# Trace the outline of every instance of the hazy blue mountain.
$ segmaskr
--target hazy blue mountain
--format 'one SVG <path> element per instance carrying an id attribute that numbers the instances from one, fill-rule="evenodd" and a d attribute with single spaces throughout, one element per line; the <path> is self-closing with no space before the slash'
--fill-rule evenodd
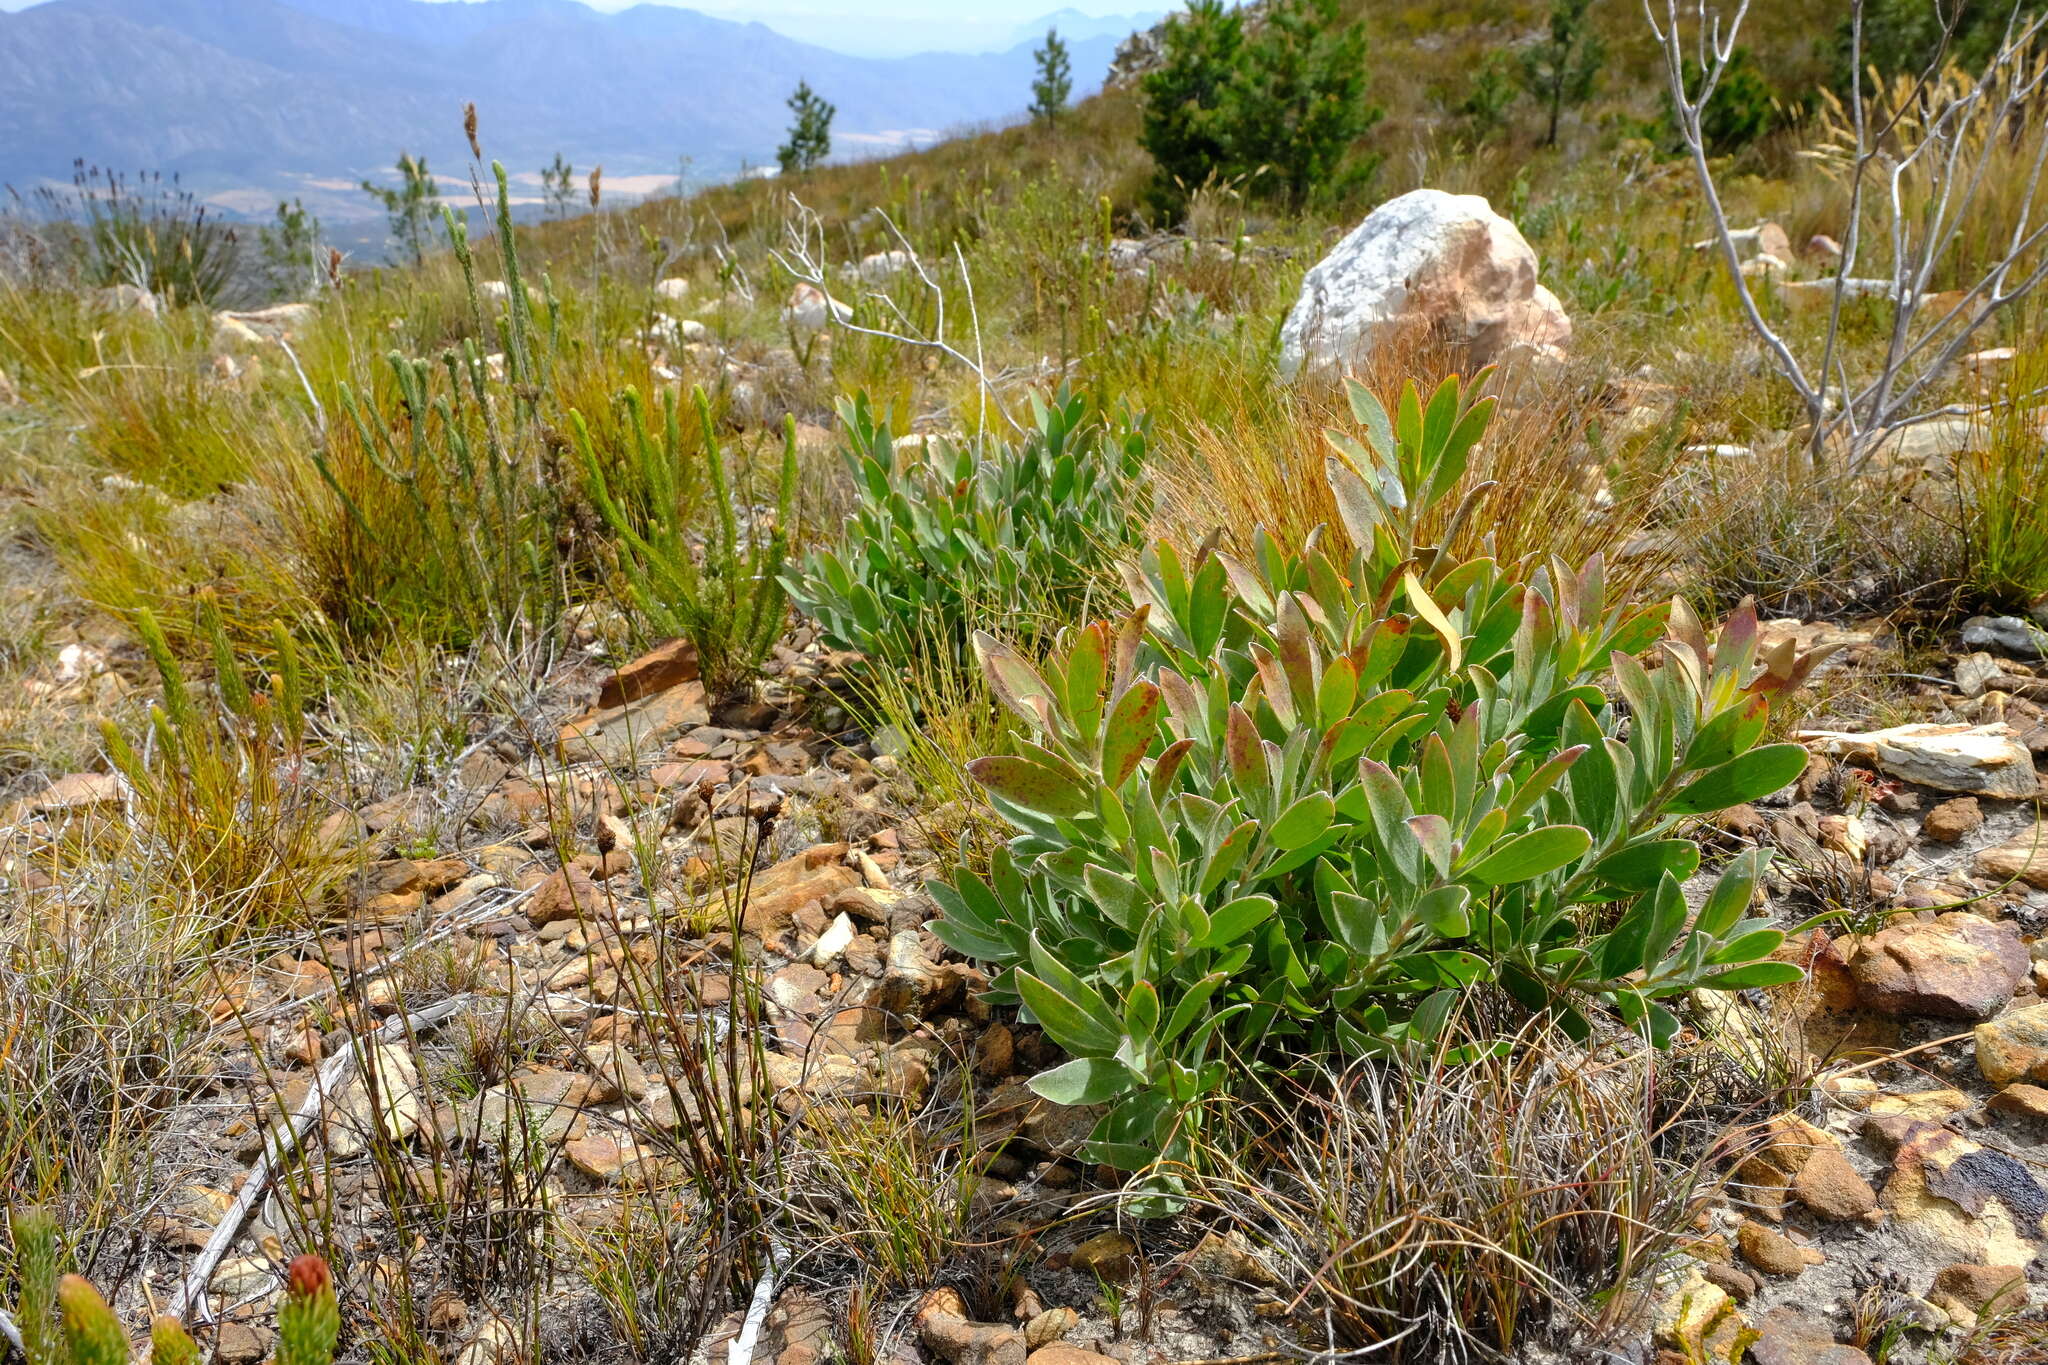
<path id="1" fill-rule="evenodd" d="M 447 187 L 468 157 L 459 120 L 464 101 L 478 104 L 486 153 L 529 173 L 560 151 L 581 170 L 602 162 L 610 178 L 672 172 L 686 156 L 696 173 L 714 175 L 770 160 L 787 127 L 786 96 L 800 77 L 837 105 L 835 148 L 855 156 L 959 126 L 1013 116 L 1028 103 L 1035 37 L 1003 52 L 860 59 L 799 42 L 754 23 L 730 22 L 672 6 L 642 5 L 607 15 L 570 0 L 494 0 L 443 5 L 415 0 L 53 0 L 19 13 L 0 12 L 0 179 L 19 185 L 67 178 L 74 158 L 117 168 L 174 171 L 209 192 L 236 190 L 333 196 L 325 211 L 365 210 L 369 201 L 347 189 L 361 175 L 383 176 L 401 148 L 426 155 Z M 1122 31 L 1072 42 L 1076 97 L 1096 88 Z"/>

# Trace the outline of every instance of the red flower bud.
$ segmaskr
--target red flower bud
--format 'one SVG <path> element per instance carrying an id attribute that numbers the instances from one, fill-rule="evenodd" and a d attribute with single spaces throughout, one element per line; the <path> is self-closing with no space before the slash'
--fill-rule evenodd
<path id="1" fill-rule="evenodd" d="M 288 1293 L 297 1298 L 313 1297 L 330 1288 L 332 1281 L 331 1271 L 323 1258 L 316 1254 L 306 1253 L 293 1258 L 288 1268 Z"/>

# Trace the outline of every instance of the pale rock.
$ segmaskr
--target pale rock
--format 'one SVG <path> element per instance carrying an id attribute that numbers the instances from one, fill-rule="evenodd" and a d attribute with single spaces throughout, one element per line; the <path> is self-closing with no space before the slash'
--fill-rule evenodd
<path id="1" fill-rule="evenodd" d="M 99 289 L 94 296 L 95 303 L 104 310 L 117 313 L 131 312 L 153 317 L 157 316 L 161 306 L 156 295 L 133 284 L 122 283 Z"/>
<path id="2" fill-rule="evenodd" d="M 1728 230 L 1728 241 L 1735 249 L 1738 260 L 1746 264 L 1763 257 L 1773 258 L 1781 267 L 1794 256 L 1787 232 L 1775 222 L 1766 220 L 1748 228 Z M 1717 236 L 1691 243 L 1694 251 L 1709 252 L 1720 249 L 1722 240 Z"/>
<path id="3" fill-rule="evenodd" d="M 1988 652 L 1978 651 L 1959 658 L 1953 668 L 1954 679 L 1963 696 L 1972 698 L 1980 696 L 2003 674 L 2003 665 Z"/>
<path id="4" fill-rule="evenodd" d="M 2048 1003 L 2010 1010 L 1995 1018 L 1978 1024 L 1974 1030 L 1977 1068 L 1991 1085 L 2002 1087 L 2021 1081 L 2048 1083 Z"/>
<path id="5" fill-rule="evenodd" d="M 784 324 L 796 333 L 815 333 L 823 331 L 831 321 L 846 322 L 851 320 L 854 311 L 849 305 L 828 295 L 811 283 L 799 283 L 792 291 L 781 313 Z"/>
<path id="6" fill-rule="evenodd" d="M 2035 827 L 2005 845 L 1981 851 L 1975 858 L 1974 867 L 1978 874 L 2003 881 L 2016 880 L 2039 889 L 2048 889 L 2048 825 L 2037 823 Z"/>
<path id="7" fill-rule="evenodd" d="M 329 1101 L 325 1129 L 328 1152 L 334 1159 L 345 1159 L 366 1150 L 373 1126 L 387 1142 L 400 1143 L 419 1129 L 425 1113 L 425 1100 L 419 1074 L 407 1047 L 401 1043 L 373 1044 L 338 1096 Z"/>
<path id="8" fill-rule="evenodd" d="M 843 912 L 836 916 L 813 945 L 809 955 L 811 962 L 820 967 L 828 967 L 839 960 L 852 940 L 856 931 L 850 916 Z"/>
<path id="9" fill-rule="evenodd" d="M 887 251 L 869 254 L 861 259 L 857 267 L 857 274 L 863 282 L 872 285 L 883 284 L 910 270 L 912 266 L 912 258 L 908 250 L 894 249 Z"/>
<path id="10" fill-rule="evenodd" d="M 1729 1293 L 1708 1281 L 1698 1265 L 1692 1265 L 1685 1277 L 1663 1295 L 1654 1314 L 1653 1331 L 1656 1343 L 1684 1354 L 1687 1360 L 1735 1362 L 1743 1321 Z"/>
<path id="11" fill-rule="evenodd" d="M 1867 732 L 1803 731 L 1796 737 L 1828 755 L 1872 762 L 1887 775 L 1940 790 L 2018 800 L 2034 797 L 2039 788 L 2030 750 L 2016 739 L 2011 728 L 2003 723 L 1975 726 L 1956 724 L 1916 723 Z"/>
<path id="12" fill-rule="evenodd" d="M 666 277 L 657 282 L 654 287 L 654 292 L 658 299 L 670 302 L 681 302 L 687 299 L 690 291 L 688 281 L 681 277 Z"/>
<path id="13" fill-rule="evenodd" d="M 1385 339 L 1425 328 L 1467 348 L 1472 365 L 1491 363 L 1516 342 L 1534 348 L 1561 348 L 1571 337 L 1571 323 L 1557 299 L 1537 283 L 1538 258 L 1512 222 L 1494 212 L 1483 197 L 1420 188 L 1382 204 L 1308 272 L 1282 330 L 1281 374 L 1289 379 L 1351 368 Z"/>

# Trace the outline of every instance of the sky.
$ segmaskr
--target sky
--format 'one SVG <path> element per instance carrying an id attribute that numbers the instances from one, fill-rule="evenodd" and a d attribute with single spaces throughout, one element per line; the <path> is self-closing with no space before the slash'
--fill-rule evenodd
<path id="1" fill-rule="evenodd" d="M 1167 9 L 1169 0 L 956 0 L 689 0 L 686 6 L 721 18 L 757 21 L 794 38 L 861 55 L 891 55 L 921 50 L 978 50 L 1012 46 L 1019 26 L 1059 10 L 1070 9 L 1089 16 L 1106 16 Z M 642 0 L 582 0 L 601 10 L 621 10 Z M 19 10 L 46 0 L 0 0 L 0 10 Z M 675 0 L 650 0 L 654 3 L 679 3 Z"/>

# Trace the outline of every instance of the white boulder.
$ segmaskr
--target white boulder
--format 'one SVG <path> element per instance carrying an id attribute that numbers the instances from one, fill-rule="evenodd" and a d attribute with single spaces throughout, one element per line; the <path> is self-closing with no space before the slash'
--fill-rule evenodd
<path id="1" fill-rule="evenodd" d="M 681 302 L 687 299 L 689 292 L 688 281 L 681 277 L 667 277 L 657 282 L 654 288 L 655 295 L 662 300 L 674 302 Z"/>
<path id="2" fill-rule="evenodd" d="M 1494 212 L 1484 198 L 1422 188 L 1383 203 L 1308 272 L 1282 331 L 1281 373 L 1287 378 L 1350 368 L 1386 339 L 1423 329 L 1467 348 L 1474 366 L 1508 358 L 1519 347 L 1555 357 L 1571 337 L 1571 323 L 1557 297 L 1537 283 L 1538 258 L 1512 222 Z"/>
<path id="3" fill-rule="evenodd" d="M 912 258 L 907 250 L 896 249 L 864 256 L 857 265 L 857 272 L 860 279 L 867 284 L 883 284 L 910 270 L 912 265 Z"/>

